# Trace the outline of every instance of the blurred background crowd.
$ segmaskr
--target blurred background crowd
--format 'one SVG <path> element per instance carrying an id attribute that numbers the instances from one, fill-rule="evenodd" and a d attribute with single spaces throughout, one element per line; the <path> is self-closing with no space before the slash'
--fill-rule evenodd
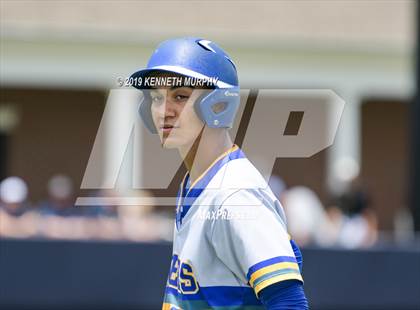
<path id="1" fill-rule="evenodd" d="M 337 93 L 346 103 L 333 145 L 308 158 L 278 158 L 273 167 L 271 183 L 287 212 L 292 236 L 300 243 L 353 248 L 370 246 L 384 242 L 411 242 L 415 237 L 409 203 L 410 171 L 413 160 L 413 147 L 410 142 L 411 105 L 415 90 L 415 1 L 339 1 L 270 2 L 263 5 L 249 1 L 241 3 L 241 14 L 233 16 L 220 14 L 211 3 L 161 3 L 129 1 L 123 5 L 109 0 L 102 6 L 97 2 L 1 1 L 1 36 L 0 157 L 1 205 L 0 236 L 67 238 L 100 238 L 146 240 L 171 240 L 170 220 L 173 216 L 173 208 L 108 206 L 74 207 L 75 199 L 88 193 L 80 190 L 84 173 L 89 169 L 91 152 L 95 149 L 104 157 L 92 164 L 99 174 L 112 168 L 115 163 L 110 160 L 120 145 L 126 143 L 131 136 L 118 133 L 118 127 L 134 117 L 123 103 L 109 108 L 111 100 L 118 101 L 117 80 L 144 66 L 156 45 L 166 38 L 195 35 L 213 40 L 222 46 L 236 62 L 242 89 L 330 89 Z M 136 153 L 141 159 L 141 169 L 129 165 L 121 170 L 127 181 L 133 171 L 145 170 L 143 174 L 149 177 L 157 173 L 149 168 L 151 162 L 165 162 L 165 158 L 150 147 L 155 139 L 137 128 L 133 136 L 144 146 L 142 153 Z M 278 102 L 295 100 L 309 106 L 317 100 L 303 94 L 294 98 L 277 98 Z M 100 133 L 105 109 L 111 109 L 109 114 L 110 127 Z M 201 20 L 176 18 L 181 15 L 196 16 L 195 9 L 202 11 Z M 225 3 L 223 12 L 237 9 L 238 3 Z M 124 195 L 116 190 L 108 192 L 105 196 Z M 249 23 L 257 16 L 265 16 L 257 23 Z M 95 196 L 103 196 L 98 189 L 89 193 Z M 158 18 L 147 12 L 160 12 Z M 146 229 L 149 224 L 156 229 Z"/>
<path id="2" fill-rule="evenodd" d="M 0 183 L 0 237 L 28 238 L 32 237 L 39 238 L 77 239 L 117 240 L 147 241 L 156 241 L 171 240 L 173 231 L 172 220 L 167 212 L 158 212 L 151 206 L 75 206 L 75 194 L 73 181 L 67 175 L 53 175 L 46 185 L 47 196 L 38 202 L 31 202 L 28 198 L 28 185 L 23 179 L 15 176 L 7 178 Z M 108 190 L 106 195 L 118 196 L 117 192 Z"/>
<path id="3" fill-rule="evenodd" d="M 118 205 L 118 190 L 94 193 L 115 197 L 117 202 L 114 206 L 75 206 L 75 193 L 73 181 L 67 175 L 53 175 L 46 185 L 47 196 L 36 203 L 28 199 L 29 187 L 23 178 L 14 176 L 4 179 L 0 184 L 0 237 L 27 238 L 44 238 L 102 240 L 126 240 L 147 242 L 158 241 L 171 241 L 174 217 L 174 208 L 161 208 L 152 206 Z M 329 203 L 324 205 L 313 190 L 303 185 L 288 187 L 279 176 L 271 176 L 270 187 L 282 203 L 287 216 L 289 232 L 300 246 L 311 246 L 345 248 L 350 249 L 371 247 L 377 245 L 411 245 L 415 239 L 413 220 L 409 208 L 402 208 L 395 217 L 393 231 L 379 231 L 377 213 L 371 206 L 369 193 L 359 179 L 355 178 L 341 195 L 331 198 Z"/>

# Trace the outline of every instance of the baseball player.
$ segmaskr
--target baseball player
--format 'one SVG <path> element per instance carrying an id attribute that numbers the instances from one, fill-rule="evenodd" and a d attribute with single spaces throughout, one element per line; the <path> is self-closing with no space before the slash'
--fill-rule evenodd
<path id="1" fill-rule="evenodd" d="M 134 73 L 131 77 L 136 82 L 133 86 L 142 90 L 143 98 L 140 107 L 141 118 L 150 132 L 158 134 L 164 148 L 177 148 L 188 170 L 180 186 L 177 199 L 176 222 L 174 229 L 173 254 L 164 297 L 163 309 L 307 309 L 308 305 L 304 294 L 301 267 L 302 258 L 299 250 L 288 234 L 284 212 L 281 205 L 261 175 L 238 146 L 233 144 L 228 132 L 231 127 L 240 102 L 238 77 L 235 65 L 228 55 L 214 42 L 197 38 L 178 38 L 161 43 L 150 58 L 147 68 Z"/>

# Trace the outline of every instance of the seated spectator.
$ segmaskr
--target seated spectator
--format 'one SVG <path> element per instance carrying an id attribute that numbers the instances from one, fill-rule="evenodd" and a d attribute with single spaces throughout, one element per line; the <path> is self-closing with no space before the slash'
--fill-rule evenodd
<path id="1" fill-rule="evenodd" d="M 10 177 L 3 180 L 0 184 L 0 209 L 4 210 L 8 214 L 12 216 L 18 217 L 23 215 L 28 208 L 27 202 L 28 188 L 25 181 L 18 177 Z"/>
<path id="2" fill-rule="evenodd" d="M 37 220 L 38 216 L 31 209 L 27 200 L 28 194 L 28 188 L 25 181 L 18 177 L 10 177 L 0 182 L 0 236 L 19 238 L 25 238 L 37 235 Z"/>
<path id="3" fill-rule="evenodd" d="M 338 197 L 337 202 L 338 206 L 346 216 L 343 225 L 339 240 L 340 245 L 346 248 L 362 248 L 369 247 L 375 244 L 378 238 L 377 216 L 375 212 L 371 207 L 367 190 L 362 185 L 361 179 L 359 177 L 355 177 L 349 184 L 347 189 Z"/>
<path id="4" fill-rule="evenodd" d="M 81 211 L 74 206 L 74 197 L 73 184 L 71 180 L 68 176 L 62 175 L 54 175 L 49 181 L 47 186 L 48 198 L 46 201 L 41 202 L 40 206 L 40 211 L 42 215 L 52 215 L 65 217 L 70 216 L 81 215 Z"/>
<path id="5" fill-rule="evenodd" d="M 324 208 L 320 200 L 314 191 L 307 187 L 303 186 L 297 186 L 287 189 L 282 196 L 282 202 L 288 221 L 288 229 L 291 236 L 297 243 L 299 245 L 310 245 L 319 243 L 318 241 L 322 237 L 320 227 L 325 222 L 326 218 Z"/>

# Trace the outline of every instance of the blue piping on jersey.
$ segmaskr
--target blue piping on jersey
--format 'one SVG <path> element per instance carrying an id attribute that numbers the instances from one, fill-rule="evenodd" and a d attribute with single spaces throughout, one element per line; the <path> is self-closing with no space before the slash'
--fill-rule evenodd
<path id="1" fill-rule="evenodd" d="M 187 190 L 186 185 L 189 179 L 189 171 L 185 176 L 177 195 L 177 203 L 176 224 L 177 230 L 181 226 L 183 218 L 185 217 L 188 211 L 202 192 L 205 189 L 212 179 L 221 168 L 230 161 L 241 158 L 245 158 L 245 156 L 241 149 L 234 145 L 234 151 L 229 152 L 224 156 L 213 163 L 199 180 L 188 189 Z"/>

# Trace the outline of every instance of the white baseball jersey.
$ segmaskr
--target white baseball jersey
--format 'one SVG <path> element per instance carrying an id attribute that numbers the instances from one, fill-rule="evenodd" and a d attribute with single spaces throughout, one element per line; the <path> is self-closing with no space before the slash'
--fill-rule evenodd
<path id="1" fill-rule="evenodd" d="M 258 298 L 258 293 L 264 288 L 274 283 L 292 279 L 303 281 L 286 227 L 285 215 L 280 203 L 276 198 L 261 175 L 236 145 L 222 155 L 189 187 L 189 174 L 185 176 L 178 194 L 177 218 L 174 233 L 173 256 L 166 286 L 163 309 L 264 309 Z"/>

